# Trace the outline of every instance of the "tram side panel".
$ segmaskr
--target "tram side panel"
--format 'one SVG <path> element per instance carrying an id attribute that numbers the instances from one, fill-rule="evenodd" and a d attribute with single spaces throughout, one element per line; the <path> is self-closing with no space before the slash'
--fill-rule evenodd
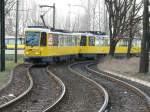
<path id="1" fill-rule="evenodd" d="M 80 55 L 83 57 L 91 58 L 89 57 L 95 58 L 106 55 L 109 53 L 110 46 L 110 42 L 108 37 L 98 36 L 93 35 L 93 36 L 91 35 L 89 36 L 81 36 L 80 49 Z M 115 52 L 116 55 L 125 55 L 127 53 L 128 47 L 128 39 L 130 38 L 122 38 L 124 39 L 120 39 L 116 47 Z M 131 50 L 131 54 L 136 54 L 136 55 L 140 53 L 140 40 L 136 38 L 133 41 Z"/>

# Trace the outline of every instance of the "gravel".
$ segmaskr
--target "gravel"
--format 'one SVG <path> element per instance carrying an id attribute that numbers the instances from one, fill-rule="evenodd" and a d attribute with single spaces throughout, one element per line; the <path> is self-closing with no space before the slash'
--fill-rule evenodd
<path id="1" fill-rule="evenodd" d="M 99 89 L 92 84 L 90 83 L 80 76 L 69 71 L 67 66 L 69 65 L 67 64 L 59 64 L 51 66 L 50 65 L 49 69 L 64 82 L 65 85 L 67 90 L 65 95 L 64 97 L 58 105 L 57 105 L 51 110 L 48 112 L 98 112 L 104 100 L 103 97 L 103 95 Z"/>
<path id="2" fill-rule="evenodd" d="M 17 102 L 16 102 L 10 106 L 3 109 L 1 112 L 40 112 L 53 104 L 57 99 L 60 96 L 61 92 L 61 87 L 55 79 L 50 75 L 46 72 L 46 68 L 41 68 L 35 67 L 31 69 L 31 75 L 33 79 L 33 87 L 29 93 L 29 94 L 24 97 Z"/>
<path id="3" fill-rule="evenodd" d="M 27 71 L 28 65 L 22 64 L 17 66 L 16 65 L 16 69 L 15 67 L 14 70 L 11 82 L 3 89 L 0 91 L 0 105 L 1 105 L 8 102 L 9 101 L 13 99 L 21 94 L 28 89 L 28 88 L 30 84 L 29 77 L 27 75 Z"/>
<path id="4" fill-rule="evenodd" d="M 141 84 L 135 82 L 122 78 L 121 78 L 117 76 L 111 75 L 112 76 L 119 79 L 129 83 L 130 84 L 131 84 L 138 88 L 144 92 L 150 97 L 150 88 Z M 100 71 L 99 67 L 96 66 L 98 65 L 94 65 L 90 67 L 93 69 L 101 72 L 101 69 Z M 110 74 L 109 73 L 109 75 L 110 75 Z"/>

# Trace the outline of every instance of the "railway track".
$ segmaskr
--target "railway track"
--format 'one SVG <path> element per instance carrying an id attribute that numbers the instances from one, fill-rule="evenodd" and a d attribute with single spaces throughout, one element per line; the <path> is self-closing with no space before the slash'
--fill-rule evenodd
<path id="1" fill-rule="evenodd" d="M 17 65 L 12 71 L 10 75 L 10 78 L 7 84 L 1 89 L 0 94 L 0 109 L 5 107 L 9 105 L 26 95 L 31 89 L 33 85 L 33 83 L 32 78 L 27 70 L 28 69 L 30 69 L 27 67 L 31 65 L 23 64 L 19 64 L 21 65 Z M 23 75 L 20 75 L 21 74 Z"/>
<path id="2" fill-rule="evenodd" d="M 72 65 L 71 65 L 73 69 L 79 72 L 83 75 L 89 78 L 90 78 L 100 84 L 104 86 L 104 88 L 106 88 L 109 94 L 110 98 L 110 106 L 109 108 L 110 112 L 148 112 L 150 111 L 149 104 L 149 99 L 148 95 L 139 89 L 134 86 L 127 83 L 123 81 L 107 75 L 108 74 L 103 74 L 96 71 L 88 67 L 94 63 L 92 62 L 78 62 L 80 63 L 76 63 Z"/>
<path id="3" fill-rule="evenodd" d="M 27 67 L 27 65 L 21 65 L 20 69 L 16 69 L 11 73 L 16 74 L 18 73 L 23 75 L 27 75 L 29 79 L 25 91 L 20 94 L 14 98 L 9 100 L 6 102 L 0 105 L 0 112 L 75 112 L 108 112 L 106 111 L 115 112 L 150 112 L 150 99 L 148 95 L 136 87 L 130 84 L 115 77 L 107 75 L 108 74 L 101 73 L 90 67 L 96 63 L 91 61 L 92 62 L 80 62 L 74 63 L 70 65 L 66 64 L 62 64 L 50 66 L 46 68 L 44 67 Z M 4 93 L 0 93 L 0 94 L 4 94 L 6 91 L 4 87 Z"/>
<path id="4" fill-rule="evenodd" d="M 44 67 L 38 68 L 40 67 L 33 67 L 33 66 L 27 69 L 27 74 L 30 78 L 31 80 L 31 85 L 26 92 L 22 93 L 21 97 L 16 97 L 16 99 L 11 100 L 10 103 L 4 105 L 0 107 L 0 112 L 45 112 L 49 110 L 51 108 L 57 103 L 61 100 L 65 93 L 65 87 L 62 81 L 57 77 L 45 68 Z M 21 73 L 21 71 L 18 72 Z"/>
<path id="5" fill-rule="evenodd" d="M 61 78 L 61 80 L 65 83 L 67 91 L 64 97 L 61 101 L 61 102 L 57 104 L 54 108 L 49 111 L 50 112 L 101 112 L 105 111 L 108 103 L 108 95 L 106 90 L 100 85 L 86 77 L 83 76 L 79 73 L 73 70 L 72 67 L 68 67 L 68 64 L 59 64 L 61 65 L 57 65 L 49 66 L 50 71 L 51 71 L 56 75 Z"/>

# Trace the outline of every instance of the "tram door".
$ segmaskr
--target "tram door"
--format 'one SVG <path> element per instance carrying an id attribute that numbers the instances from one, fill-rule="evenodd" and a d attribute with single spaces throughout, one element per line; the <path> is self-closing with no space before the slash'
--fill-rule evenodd
<path id="1" fill-rule="evenodd" d="M 80 46 L 87 46 L 87 37 L 85 36 L 81 36 Z"/>

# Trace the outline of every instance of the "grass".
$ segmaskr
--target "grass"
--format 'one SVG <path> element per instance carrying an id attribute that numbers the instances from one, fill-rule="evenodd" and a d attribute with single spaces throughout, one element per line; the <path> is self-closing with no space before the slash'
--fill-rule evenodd
<path id="1" fill-rule="evenodd" d="M 133 57 L 129 59 L 125 59 L 127 58 L 121 60 L 117 58 L 117 59 L 109 57 L 104 58 L 100 63 L 100 66 L 98 66 L 102 69 L 104 69 L 108 70 L 121 74 L 126 75 L 130 77 L 134 77 L 142 80 L 149 81 L 150 83 L 150 72 L 146 73 L 147 74 L 141 73 L 139 73 L 139 57 Z M 149 69 L 150 71 L 150 67 L 149 65 Z"/>
<path id="2" fill-rule="evenodd" d="M 5 84 L 6 84 L 10 77 L 10 73 L 13 68 L 18 64 L 14 63 L 14 55 L 6 55 L 6 63 L 5 61 L 6 68 L 4 72 L 0 72 L 0 88 Z M 23 61 L 23 55 L 18 55 L 18 63 L 22 63 Z"/>

